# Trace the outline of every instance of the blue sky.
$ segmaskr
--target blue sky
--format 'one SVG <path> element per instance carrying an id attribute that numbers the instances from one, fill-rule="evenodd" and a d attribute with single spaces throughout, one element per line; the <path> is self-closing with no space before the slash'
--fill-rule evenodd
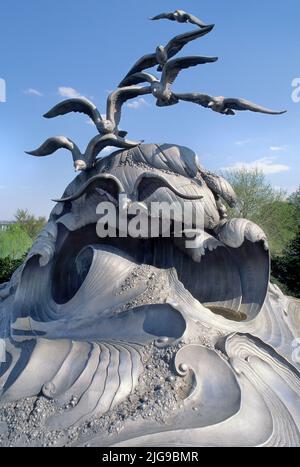
<path id="1" fill-rule="evenodd" d="M 5 79 L 7 88 L 7 101 L 0 104 L 0 219 L 11 219 L 17 208 L 27 208 L 35 214 L 48 216 L 52 205 L 51 198 L 58 198 L 74 176 L 71 158 L 68 152 L 61 151 L 52 156 L 39 159 L 24 154 L 25 150 L 36 149 L 48 136 L 65 135 L 76 141 L 82 149 L 96 133 L 84 115 L 74 114 L 51 120 L 42 119 L 42 115 L 66 95 L 79 94 L 93 99 L 100 110 L 104 112 L 107 93 L 115 87 L 138 57 L 153 51 L 157 45 L 166 43 L 172 36 L 191 30 L 191 26 L 165 21 L 151 22 L 146 18 L 155 14 L 180 8 L 193 13 L 208 23 L 215 23 L 216 27 L 212 33 L 184 49 L 184 55 L 218 55 L 219 62 L 183 71 L 173 87 L 178 92 L 200 92 L 231 97 L 242 97 L 275 109 L 288 109 L 288 114 L 277 117 L 247 113 L 241 113 L 232 119 L 187 103 L 161 109 L 157 108 L 151 96 L 124 108 L 121 128 L 128 130 L 130 139 L 143 139 L 147 142 L 165 142 L 186 145 L 196 151 L 203 165 L 213 170 L 244 165 L 261 167 L 274 186 L 294 191 L 300 183 L 299 155 L 300 103 L 296 104 L 291 97 L 293 80 L 300 77 L 300 37 L 299 28 L 300 0 L 252 0 L 248 3 L 237 0 L 169 0 L 145 2 L 134 0 L 59 0 L 2 0 L 0 12 L 0 78 Z"/>

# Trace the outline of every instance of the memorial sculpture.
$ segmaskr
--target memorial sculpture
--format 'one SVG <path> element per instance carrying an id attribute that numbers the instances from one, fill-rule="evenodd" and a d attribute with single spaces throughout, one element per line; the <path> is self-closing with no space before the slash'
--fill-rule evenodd
<path id="1" fill-rule="evenodd" d="M 296 302 L 284 296 L 278 288 L 270 283 L 270 261 L 267 237 L 260 227 L 245 219 L 229 219 L 226 205 L 233 206 L 237 200 L 234 190 L 224 178 L 203 168 L 193 150 L 170 144 L 149 144 L 127 140 L 127 132 L 119 129 L 122 106 L 128 99 L 147 94 L 155 96 L 158 106 L 180 104 L 181 100 L 189 101 L 229 116 L 243 110 L 273 114 L 281 114 L 244 100 L 209 96 L 198 93 L 178 94 L 171 87 L 181 69 L 216 61 L 215 57 L 193 57 L 173 58 L 188 42 L 208 34 L 214 27 L 179 9 L 176 13 L 164 13 L 151 19 L 166 19 L 198 26 L 195 30 L 171 40 L 167 47 L 158 47 L 155 52 L 140 59 L 108 98 L 106 118 L 87 98 L 70 99 L 55 106 L 44 117 L 51 118 L 71 112 L 83 112 L 91 118 L 98 131 L 83 155 L 74 142 L 64 136 L 50 138 L 31 154 L 40 157 L 50 155 L 62 147 L 71 151 L 75 168 L 81 172 L 69 185 L 52 210 L 47 224 L 36 240 L 24 263 L 15 273 L 10 282 L 0 286 L 0 343 L 0 444 L 5 446 L 299 446 L 300 396 L 298 341 L 300 321 Z M 156 234 L 148 226 L 137 235 L 130 228 L 135 208 L 139 213 L 139 223 L 156 220 Z M 152 209 L 153 202 L 175 207 L 168 219 L 163 211 Z M 119 218 L 110 217 L 98 208 L 104 203 L 105 207 L 113 206 Z M 101 151 L 109 145 L 119 149 L 102 158 Z M 162 73 L 161 78 L 143 71 L 154 66 Z M 191 214 L 189 226 L 181 216 L 187 205 Z M 111 235 L 98 235 L 106 228 Z"/>

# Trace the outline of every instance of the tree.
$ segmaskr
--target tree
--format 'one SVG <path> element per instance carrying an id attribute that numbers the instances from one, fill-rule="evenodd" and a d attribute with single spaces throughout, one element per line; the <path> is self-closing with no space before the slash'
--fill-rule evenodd
<path id="1" fill-rule="evenodd" d="M 236 207 L 231 210 L 231 215 L 237 217 L 245 218 L 250 220 L 257 219 L 257 217 L 263 207 L 277 201 L 283 201 L 285 197 L 283 193 L 274 189 L 266 180 L 264 173 L 257 169 L 250 169 L 243 168 L 226 172 L 225 177 L 232 185 L 237 195 L 238 201 Z"/>
<path id="2" fill-rule="evenodd" d="M 282 257 L 278 257 L 274 258 L 272 266 L 273 274 L 279 281 L 285 284 L 294 296 L 300 298 L 300 227 L 299 225 L 296 237 L 290 242 L 284 251 Z"/>
<path id="3" fill-rule="evenodd" d="M 8 257 L 12 259 L 18 259 L 22 257 L 30 248 L 32 244 L 32 240 L 19 224 L 11 224 L 6 231 L 0 232 L 0 258 L 4 258 Z"/>
<path id="4" fill-rule="evenodd" d="M 295 206 L 300 210 L 300 185 L 298 189 L 298 190 L 289 197 L 289 202 Z"/>
<path id="5" fill-rule="evenodd" d="M 40 231 L 44 226 L 47 220 L 43 217 L 39 217 L 37 218 L 33 215 L 28 212 L 28 210 L 18 209 L 15 215 L 16 222 L 28 235 L 34 241 Z"/>
<path id="6" fill-rule="evenodd" d="M 0 258 L 0 284 L 7 282 L 11 279 L 11 277 L 15 271 L 22 263 L 25 258 L 21 257 L 20 259 L 12 259 L 9 257 L 5 257 L 7 258 Z"/>
<path id="7" fill-rule="evenodd" d="M 261 226 L 268 236 L 271 250 L 272 256 L 281 255 L 288 243 L 294 239 L 297 234 L 299 210 L 295 206 L 286 201 L 275 201 L 275 202 L 262 206 L 260 211 L 257 216 L 256 222 Z"/>
<path id="8" fill-rule="evenodd" d="M 284 192 L 275 189 L 268 183 L 264 174 L 257 169 L 244 169 L 226 172 L 225 177 L 232 185 L 237 195 L 238 201 L 236 207 L 229 210 L 229 217 L 239 217 L 248 219 L 256 223 L 264 230 L 268 237 L 272 254 L 273 256 L 280 255 L 285 247 L 296 236 L 299 216 L 299 211 L 296 205 L 287 200 Z"/>
<path id="9" fill-rule="evenodd" d="M 31 247 L 33 242 L 38 234 L 45 224 L 46 220 L 43 216 L 37 218 L 31 214 L 26 210 L 19 209 L 15 216 L 16 222 L 10 225 L 7 230 L 0 232 L 0 283 L 9 279 L 14 270 L 18 267 L 24 256 Z"/>

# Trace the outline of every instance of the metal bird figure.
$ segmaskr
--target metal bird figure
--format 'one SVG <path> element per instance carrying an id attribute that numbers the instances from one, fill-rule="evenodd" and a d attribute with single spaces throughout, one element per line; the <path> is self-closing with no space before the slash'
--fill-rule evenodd
<path id="1" fill-rule="evenodd" d="M 48 139 L 37 149 L 33 151 L 26 152 L 27 154 L 39 157 L 49 156 L 61 148 L 68 149 L 72 154 L 75 171 L 87 170 L 93 166 L 98 155 L 104 148 L 111 146 L 122 149 L 128 149 L 136 146 L 140 144 L 140 142 L 128 141 L 121 138 L 113 134 L 109 134 L 102 136 L 98 135 L 90 141 L 84 154 L 83 155 L 77 145 L 71 140 L 63 136 L 52 137 Z"/>
<path id="2" fill-rule="evenodd" d="M 222 96 L 214 97 L 207 95 L 199 93 L 189 93 L 185 94 L 175 94 L 175 97 L 180 100 L 191 102 L 198 104 L 206 108 L 209 108 L 215 112 L 226 115 L 235 115 L 237 111 L 249 111 L 273 115 L 280 115 L 286 113 L 286 111 L 274 111 L 251 102 L 243 99 L 233 98 L 226 98 Z"/>
<path id="3" fill-rule="evenodd" d="M 179 98 L 171 90 L 171 85 L 173 84 L 181 70 L 184 69 L 202 64 L 215 62 L 219 58 L 215 57 L 203 57 L 191 56 L 170 60 L 164 65 L 161 80 L 149 73 L 142 72 L 131 75 L 124 79 L 124 84 L 127 86 L 138 84 L 144 82 L 149 82 L 151 85 L 151 91 L 153 95 L 157 100 L 156 105 L 160 107 L 173 105 L 179 102 Z"/>
<path id="4" fill-rule="evenodd" d="M 76 98 L 68 99 L 56 105 L 48 112 L 43 116 L 46 118 L 53 118 L 61 115 L 65 115 L 72 112 L 79 112 L 88 115 L 94 123 L 97 129 L 101 135 L 110 134 L 114 134 L 119 137 L 125 137 L 128 132 L 119 131 L 118 126 L 120 122 L 122 106 L 126 101 L 148 93 L 147 88 L 135 87 L 131 87 L 129 88 L 119 88 L 109 95 L 107 101 L 106 118 L 102 116 L 98 109 L 92 102 L 85 98 Z"/>
<path id="5" fill-rule="evenodd" d="M 126 81 L 127 77 L 131 75 L 142 71 L 149 68 L 159 65 L 158 71 L 162 71 L 162 68 L 169 59 L 173 57 L 182 50 L 183 47 L 190 42 L 203 36 L 211 32 L 215 25 L 209 25 L 202 29 L 194 31 L 179 35 L 170 40 L 166 46 L 158 46 L 155 53 L 145 55 L 138 60 L 133 66 L 119 85 L 119 87 L 124 86 Z"/>
<path id="6" fill-rule="evenodd" d="M 51 137 L 46 140 L 40 147 L 35 150 L 31 151 L 26 151 L 27 154 L 38 157 L 44 157 L 52 154 L 58 150 L 62 148 L 69 150 L 72 154 L 74 166 L 76 171 L 81 170 L 86 170 L 86 162 L 84 161 L 84 157 L 81 153 L 77 145 L 70 139 L 64 136 L 54 136 L 56 137 Z"/>
<path id="7" fill-rule="evenodd" d="M 85 160 L 88 168 L 92 167 L 95 162 L 97 157 L 102 150 L 109 146 L 122 149 L 129 149 L 139 145 L 144 141 L 137 141 L 139 142 L 127 140 L 120 138 L 113 134 L 108 134 L 103 136 L 98 135 L 93 138 L 88 145 L 85 154 Z"/>
<path id="8" fill-rule="evenodd" d="M 180 23 L 190 23 L 198 26 L 201 28 L 205 28 L 206 24 L 201 20 L 195 16 L 186 12 L 182 10 L 177 10 L 174 12 L 166 13 L 162 13 L 151 18 L 150 19 L 150 20 L 154 20 L 167 19 L 172 21 L 176 21 Z"/>

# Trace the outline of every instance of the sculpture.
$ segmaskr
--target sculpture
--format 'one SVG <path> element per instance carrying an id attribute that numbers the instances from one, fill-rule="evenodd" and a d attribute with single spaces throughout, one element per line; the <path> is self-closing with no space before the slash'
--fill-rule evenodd
<path id="1" fill-rule="evenodd" d="M 170 88 L 172 84 L 182 69 L 184 69 L 206 63 L 212 63 L 218 60 L 216 57 L 194 57 L 185 57 L 167 61 L 163 67 L 161 80 L 158 80 L 155 76 L 148 73 L 134 73 L 123 80 L 122 84 L 128 86 L 145 82 L 151 82 L 151 91 L 153 95 L 157 100 L 156 105 L 160 107 L 177 104 L 179 100 Z"/>
<path id="2" fill-rule="evenodd" d="M 101 135 L 108 135 L 103 139 L 95 138 L 87 148 L 85 155 L 81 155 L 75 143 L 60 137 L 50 138 L 36 150 L 28 152 L 28 154 L 41 157 L 51 154 L 61 147 L 72 151 L 75 170 L 85 170 L 92 167 L 99 152 L 108 146 L 115 146 L 121 148 L 136 147 L 139 143 L 124 140 L 123 138 L 127 135 L 127 131 L 119 131 L 118 126 L 120 122 L 122 106 L 127 100 L 152 93 L 156 100 L 156 106 L 167 106 L 176 104 L 183 100 L 195 103 L 225 115 L 235 115 L 234 110 L 247 110 L 273 115 L 286 113 L 285 111 L 277 112 L 242 99 L 226 99 L 222 97 L 212 97 L 198 93 L 176 94 L 171 91 L 171 86 L 181 70 L 203 64 L 216 62 L 218 57 L 201 57 L 197 56 L 183 57 L 171 60 L 170 59 L 179 53 L 188 43 L 206 35 L 213 30 L 214 25 L 206 25 L 196 17 L 181 10 L 176 10 L 174 14 L 164 13 L 152 19 L 166 18 L 172 21 L 187 22 L 198 25 L 198 29 L 172 38 L 165 47 L 158 46 L 155 52 L 142 57 L 136 62 L 123 79 L 116 90 L 111 93 L 107 100 L 107 107 L 106 118 L 103 118 L 95 105 L 85 98 L 72 98 L 58 104 L 45 114 L 44 118 L 52 118 L 72 112 L 81 112 L 87 114 L 95 124 L 97 129 Z M 157 71 L 162 72 L 161 79 L 142 71 L 158 65 Z M 149 82 L 151 86 L 141 87 L 133 85 Z"/>
<path id="3" fill-rule="evenodd" d="M 149 19 L 153 20 L 166 19 L 173 21 L 176 21 L 180 23 L 190 23 L 198 26 L 201 28 L 205 28 L 206 24 L 201 20 L 193 15 L 190 14 L 182 10 L 177 10 L 173 13 L 163 13 L 158 15 L 151 18 Z"/>
<path id="4" fill-rule="evenodd" d="M 176 94 L 177 99 L 195 103 L 219 113 L 226 115 L 235 115 L 235 111 L 249 111 L 262 113 L 272 115 L 281 115 L 287 112 L 285 111 L 274 111 L 255 104 L 251 102 L 244 99 L 230 98 L 226 98 L 222 96 L 214 97 L 198 93 L 188 93 L 186 94 Z"/>
<path id="5" fill-rule="evenodd" d="M 233 205 L 236 199 L 233 189 L 225 179 L 204 169 L 191 149 L 167 144 L 144 144 L 125 141 L 126 132 L 118 130 L 121 108 L 126 95 L 138 93 L 150 94 L 152 90 L 148 87 L 117 90 L 109 101 L 114 109 L 104 122 L 93 104 L 79 98 L 56 105 L 45 117 L 52 117 L 74 111 L 86 112 L 93 120 L 100 134 L 94 137 L 83 157 L 73 141 L 63 137 L 50 138 L 32 155 L 43 156 L 63 147 L 72 151 L 75 168 L 82 171 L 70 184 L 51 212 L 49 221 L 36 240 L 26 260 L 8 283 L 0 286 L 1 338 L 5 345 L 0 371 L 0 443 L 4 445 L 187 446 L 270 446 L 274 445 L 295 446 L 299 444 L 299 362 L 293 361 L 292 342 L 300 328 L 297 306 L 269 282 L 269 255 L 267 237 L 258 226 L 244 219 L 228 219 L 225 204 Z M 158 232 L 144 231 L 137 236 L 130 234 L 131 210 L 135 206 L 147 220 L 158 220 Z M 98 214 L 101 203 L 113 205 L 120 216 L 116 224 Z M 155 202 L 177 206 L 170 218 L 152 208 Z M 215 110 L 227 113 L 245 103 L 220 101 Z M 105 145 L 125 148 L 97 160 L 98 155 Z M 192 226 L 186 226 L 181 214 L 187 205 L 192 213 Z M 105 224 L 118 234 L 100 238 L 98 229 Z M 171 62 L 162 63 L 156 56 L 153 65 L 161 64 L 163 74 Z M 166 238 L 161 226 L 165 223 L 171 234 Z M 180 21 L 195 19 L 183 12 Z M 194 227 L 195 219 L 202 219 L 203 225 Z M 250 110 L 265 111 L 251 104 Z M 174 226 L 181 225 L 181 237 Z"/>
<path id="6" fill-rule="evenodd" d="M 158 65 L 157 71 L 162 71 L 162 67 L 164 66 L 167 61 L 179 53 L 185 45 L 192 41 L 201 37 L 211 32 L 215 25 L 209 25 L 202 29 L 190 32 L 176 36 L 170 40 L 166 46 L 161 45 L 157 47 L 155 53 L 145 55 L 138 60 L 128 72 L 124 79 L 134 74 L 157 65 Z M 122 86 L 122 81 L 119 85 Z"/>

